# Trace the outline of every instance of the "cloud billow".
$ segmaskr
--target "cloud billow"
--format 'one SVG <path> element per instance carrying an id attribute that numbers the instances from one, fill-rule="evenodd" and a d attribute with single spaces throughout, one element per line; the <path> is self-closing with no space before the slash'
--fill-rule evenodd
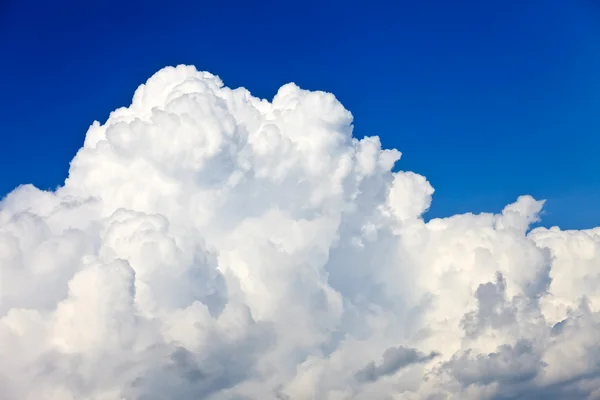
<path id="1" fill-rule="evenodd" d="M 578 231 L 530 227 L 542 210 L 543 202 L 524 195 L 497 214 L 464 214 L 424 221 L 422 217 L 431 204 L 434 189 L 422 175 L 393 168 L 402 154 L 383 147 L 378 137 L 354 138 L 351 114 L 330 93 L 306 91 L 291 83 L 282 87 L 271 101 L 258 99 L 242 88 L 229 89 L 216 76 L 187 65 L 162 69 L 136 90 L 131 105 L 114 111 L 103 125 L 94 121 L 72 163 L 65 184 L 54 191 L 42 191 L 28 184 L 18 187 L 0 202 L 0 392 L 5 400 L 40 399 L 69 400 L 220 399 L 454 399 L 594 398 L 600 395 L 600 314 L 600 228 Z"/>

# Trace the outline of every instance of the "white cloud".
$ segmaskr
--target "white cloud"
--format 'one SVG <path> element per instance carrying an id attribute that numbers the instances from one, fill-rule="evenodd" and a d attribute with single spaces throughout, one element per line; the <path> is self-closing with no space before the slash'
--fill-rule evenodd
<path id="1" fill-rule="evenodd" d="M 401 153 L 383 149 L 378 137 L 352 138 L 352 115 L 329 93 L 304 91 L 293 84 L 284 85 L 271 102 L 253 97 L 244 89 L 228 89 L 217 77 L 188 66 L 160 70 L 136 91 L 131 106 L 114 111 L 105 124 L 93 123 L 62 187 L 51 193 L 26 185 L 16 189 L 0 203 L 0 392 L 5 400 L 40 399 L 66 400 L 159 399 L 449 399 L 596 398 L 600 387 L 600 228 L 581 232 L 528 227 L 537 219 L 544 203 L 523 195 L 499 214 L 458 215 L 425 223 L 422 216 L 431 203 L 433 189 L 424 177 L 411 172 L 391 172 Z"/>

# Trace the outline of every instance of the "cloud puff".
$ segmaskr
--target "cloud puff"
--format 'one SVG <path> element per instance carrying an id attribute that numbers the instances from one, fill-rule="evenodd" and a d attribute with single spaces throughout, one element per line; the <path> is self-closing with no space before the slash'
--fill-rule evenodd
<path id="1" fill-rule="evenodd" d="M 431 203 L 433 188 L 422 175 L 394 169 L 401 153 L 383 148 L 378 137 L 355 138 L 352 134 L 352 115 L 329 93 L 304 91 L 292 83 L 282 87 L 272 101 L 255 98 L 247 90 L 226 88 L 218 77 L 188 66 L 162 69 L 136 90 L 130 107 L 115 110 L 104 124 L 92 124 L 62 186 L 52 193 L 24 184 L 0 202 L 0 391 L 4 400 L 41 399 L 63 400 L 228 399 L 467 399 L 596 398 L 600 395 L 600 228 L 577 232 L 529 227 L 538 217 L 544 203 L 524 195 L 498 214 L 463 214 L 425 222 L 422 216 Z"/>

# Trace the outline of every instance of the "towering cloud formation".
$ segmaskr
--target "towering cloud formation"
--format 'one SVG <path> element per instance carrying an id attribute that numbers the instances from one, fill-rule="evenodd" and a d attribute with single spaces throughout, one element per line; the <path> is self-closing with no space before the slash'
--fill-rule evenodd
<path id="1" fill-rule="evenodd" d="M 284 85 L 271 102 L 255 98 L 245 89 L 228 89 L 217 77 L 188 66 L 160 70 L 136 91 L 131 106 L 114 111 L 104 125 L 94 122 L 73 162 L 65 185 L 50 193 L 25 184 L 8 195 L 0 205 L 0 392 L 3 400 L 314 399 L 568 399 L 600 397 L 600 230 L 574 231 L 540 228 L 528 231 L 544 204 L 526 195 L 498 214 L 458 215 L 425 223 L 421 216 L 430 205 L 433 189 L 424 177 L 411 172 L 391 172 L 401 153 L 382 149 L 378 137 L 352 138 L 352 116 L 331 94 L 305 91 L 292 84 Z"/>

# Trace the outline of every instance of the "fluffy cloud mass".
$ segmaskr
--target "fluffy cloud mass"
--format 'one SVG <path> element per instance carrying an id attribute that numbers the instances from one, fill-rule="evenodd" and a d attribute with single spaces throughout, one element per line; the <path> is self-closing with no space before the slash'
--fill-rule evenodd
<path id="1" fill-rule="evenodd" d="M 353 138 L 351 114 L 330 93 L 305 91 L 293 84 L 282 86 L 271 102 L 255 98 L 247 90 L 226 88 L 217 76 L 187 66 L 161 69 L 135 92 L 131 106 L 114 111 L 104 125 L 93 123 L 63 185 L 55 191 L 42 191 L 30 185 L 20 186 L 0 202 L 0 391 L 3 400 L 33 400 L 286 399 L 290 400 L 399 399 L 600 399 L 600 229 L 573 231 L 529 227 L 537 220 L 544 203 L 523 195 L 498 214 L 464 214 L 424 222 L 434 189 L 422 175 L 393 168 L 401 153 L 383 148 L 378 137 Z"/>

